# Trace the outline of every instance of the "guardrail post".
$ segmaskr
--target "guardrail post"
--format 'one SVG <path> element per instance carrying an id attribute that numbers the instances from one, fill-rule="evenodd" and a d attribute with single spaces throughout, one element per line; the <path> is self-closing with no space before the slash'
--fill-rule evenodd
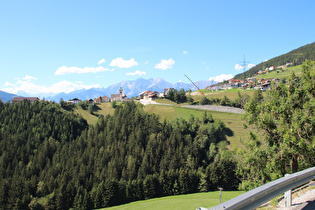
<path id="1" fill-rule="evenodd" d="M 291 208 L 292 202 L 292 189 L 291 189 L 287 191 L 286 191 L 284 196 L 285 200 L 285 207 L 289 208 L 290 206 Z M 285 174 L 285 178 L 286 177 L 290 176 L 290 174 Z"/>

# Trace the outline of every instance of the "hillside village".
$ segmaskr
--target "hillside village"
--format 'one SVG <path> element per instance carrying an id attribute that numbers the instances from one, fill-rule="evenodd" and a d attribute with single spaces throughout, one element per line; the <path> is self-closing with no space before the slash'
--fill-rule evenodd
<path id="1" fill-rule="evenodd" d="M 268 80 L 251 78 L 249 79 L 242 80 L 240 79 L 231 79 L 228 81 L 224 83 L 217 84 L 215 85 L 209 86 L 205 89 L 215 91 L 232 89 L 237 88 L 246 89 L 250 89 L 254 88 L 255 89 L 259 89 L 263 91 L 265 91 L 270 88 L 272 82 L 276 82 L 276 83 L 280 82 L 280 80 L 276 78 L 274 79 L 266 79 Z"/>
<path id="2" fill-rule="evenodd" d="M 271 83 L 273 82 L 278 83 L 280 82 L 280 79 L 276 78 L 270 79 L 257 79 L 253 77 L 246 79 L 231 79 L 222 83 L 217 84 L 209 86 L 206 87 L 207 90 L 217 91 L 222 90 L 234 89 L 235 88 L 250 89 L 254 88 L 255 89 L 259 89 L 263 91 L 265 91 L 271 87 Z M 285 65 L 277 66 L 271 66 L 264 69 L 266 70 L 259 70 L 257 75 L 261 75 L 270 73 L 276 70 L 278 74 L 280 70 L 284 71 L 283 70 L 289 67 L 293 63 L 286 63 Z"/>

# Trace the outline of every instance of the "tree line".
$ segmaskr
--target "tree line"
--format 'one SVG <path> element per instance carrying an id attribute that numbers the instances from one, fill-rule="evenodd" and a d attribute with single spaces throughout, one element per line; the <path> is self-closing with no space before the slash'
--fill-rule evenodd
<path id="1" fill-rule="evenodd" d="M 226 148 L 225 133 L 227 129 L 222 121 L 214 120 L 206 111 L 201 119 L 192 116 L 187 120 L 182 119 L 160 122 L 156 115 L 145 113 L 141 104 L 130 102 L 116 106 L 114 115 L 100 116 L 95 126 L 88 125 L 86 121 L 80 116 L 66 110 L 59 103 L 40 101 L 31 103 L 26 100 L 20 103 L 0 103 L 0 209 L 43 209 L 47 208 L 58 209 L 88 209 L 105 207 L 148 198 L 197 192 L 215 190 L 219 187 L 232 190 L 237 188 L 238 182 L 235 173 L 236 163 L 231 154 Z"/>

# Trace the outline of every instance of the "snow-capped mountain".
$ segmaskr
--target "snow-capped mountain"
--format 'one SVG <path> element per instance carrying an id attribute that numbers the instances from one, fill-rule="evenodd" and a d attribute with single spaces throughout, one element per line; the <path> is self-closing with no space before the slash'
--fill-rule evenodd
<path id="1" fill-rule="evenodd" d="M 180 89 L 182 88 L 186 90 L 196 90 L 196 88 L 193 84 L 189 83 L 189 84 L 182 82 L 181 81 L 173 84 L 161 78 L 156 78 L 146 79 L 140 78 L 135 80 L 129 81 L 123 81 L 113 85 L 109 86 L 106 88 L 98 88 L 84 89 L 78 90 L 68 93 L 60 93 L 52 97 L 46 97 L 46 99 L 51 100 L 58 102 L 62 97 L 64 101 L 65 100 L 69 100 L 73 98 L 80 98 L 81 100 L 85 100 L 90 98 L 94 99 L 100 96 L 105 96 L 110 97 L 111 94 L 118 94 L 119 88 L 122 87 L 124 93 L 129 97 L 138 96 L 138 94 L 144 91 L 148 90 L 152 91 L 163 92 L 165 88 L 171 88 Z M 200 89 L 204 88 L 209 85 L 211 85 L 211 81 L 200 81 L 195 83 Z"/>

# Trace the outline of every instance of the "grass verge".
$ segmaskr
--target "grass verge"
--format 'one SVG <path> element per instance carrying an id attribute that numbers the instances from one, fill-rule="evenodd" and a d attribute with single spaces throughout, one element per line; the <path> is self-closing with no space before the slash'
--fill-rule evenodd
<path id="1" fill-rule="evenodd" d="M 173 209 L 184 210 L 194 210 L 199 207 L 210 208 L 219 204 L 220 202 L 220 196 L 218 191 L 213 192 L 208 192 L 191 194 L 171 196 L 164 197 L 151 199 L 147 200 L 138 201 L 122 205 L 113 207 L 105 208 L 104 209 L 113 210 L 138 209 L 136 210 L 148 209 L 153 210 L 170 209 L 175 210 Z M 222 203 L 244 193 L 244 191 L 223 191 L 222 196 Z"/>

